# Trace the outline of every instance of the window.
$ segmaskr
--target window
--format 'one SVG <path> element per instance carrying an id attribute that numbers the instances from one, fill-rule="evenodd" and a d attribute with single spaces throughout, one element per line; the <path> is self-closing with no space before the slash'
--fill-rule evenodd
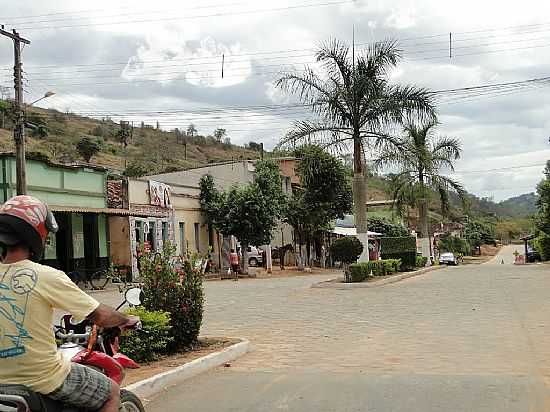
<path id="1" fill-rule="evenodd" d="M 162 222 L 162 237 L 163 243 L 167 242 L 169 240 L 168 237 L 168 223 L 166 222 Z"/>
<path id="2" fill-rule="evenodd" d="M 186 252 L 186 247 L 185 228 L 185 222 L 179 222 L 179 236 L 180 254 L 185 256 Z"/>
<path id="3" fill-rule="evenodd" d="M 199 252 L 200 252 L 200 227 L 199 223 L 194 223 L 195 244 L 196 251 Z"/>

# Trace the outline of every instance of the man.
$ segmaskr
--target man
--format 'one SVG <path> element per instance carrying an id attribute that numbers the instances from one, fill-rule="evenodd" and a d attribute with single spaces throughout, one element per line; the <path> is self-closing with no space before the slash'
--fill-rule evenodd
<path id="1" fill-rule="evenodd" d="M 229 258 L 231 269 L 234 275 L 234 280 L 238 280 L 239 266 L 239 257 L 237 253 L 236 253 L 234 249 L 231 249 L 230 252 Z"/>
<path id="2" fill-rule="evenodd" d="M 47 236 L 58 231 L 55 219 L 44 203 L 30 196 L 16 196 L 0 207 L 0 246 L 2 250 L 0 268 L 0 382 L 7 384 L 20 384 L 70 406 L 110 412 L 118 411 L 120 402 L 120 387 L 104 375 L 90 368 L 64 360 L 58 352 L 51 324 L 55 308 L 69 312 L 78 320 L 89 319 L 101 327 L 132 327 L 140 318 L 126 316 L 100 303 L 80 290 L 63 272 L 37 263 L 42 257 Z"/>

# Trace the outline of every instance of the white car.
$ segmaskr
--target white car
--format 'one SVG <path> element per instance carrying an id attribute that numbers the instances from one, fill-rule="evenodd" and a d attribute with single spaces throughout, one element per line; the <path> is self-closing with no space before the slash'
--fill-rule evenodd
<path id="1" fill-rule="evenodd" d="M 458 265 L 458 260 L 454 254 L 454 253 L 449 252 L 447 253 L 442 253 L 439 258 L 439 263 L 441 264 L 454 265 Z"/>

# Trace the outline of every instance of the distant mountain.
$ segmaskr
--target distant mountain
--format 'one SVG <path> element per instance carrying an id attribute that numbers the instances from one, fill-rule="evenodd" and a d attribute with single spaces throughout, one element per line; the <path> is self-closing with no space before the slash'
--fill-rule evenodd
<path id="1" fill-rule="evenodd" d="M 519 196 L 513 197 L 506 200 L 502 201 L 497 204 L 500 209 L 502 214 L 506 214 L 513 217 L 525 217 L 533 214 L 537 211 L 536 202 L 537 197 L 535 193 L 531 192 L 532 193 L 523 194 Z"/>

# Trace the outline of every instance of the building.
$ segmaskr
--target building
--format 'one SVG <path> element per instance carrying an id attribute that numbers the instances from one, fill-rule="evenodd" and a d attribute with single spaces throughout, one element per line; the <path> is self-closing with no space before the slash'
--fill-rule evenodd
<path id="1" fill-rule="evenodd" d="M 245 185 L 254 181 L 256 160 L 243 160 L 215 163 L 204 166 L 181 171 L 148 176 L 148 178 L 171 185 L 174 189 L 174 193 L 181 191 L 190 193 L 194 190 L 200 195 L 199 182 L 204 175 L 211 175 L 217 188 L 221 190 L 227 190 L 234 186 Z M 213 260 L 219 268 L 228 268 L 228 261 L 229 249 L 235 246 L 235 240 L 212 231 L 210 236 L 208 227 L 200 220 L 199 224 L 201 228 L 198 233 L 202 237 L 206 231 L 209 240 L 207 248 L 211 248 Z M 292 194 L 292 185 L 299 185 L 299 179 L 296 175 L 295 170 L 296 159 L 289 157 L 271 159 L 279 164 L 281 174 L 283 191 L 288 194 Z M 274 231 L 271 246 L 276 247 L 294 243 L 293 231 L 290 226 L 281 222 Z M 182 209 L 180 213 L 186 233 L 190 233 L 185 222 L 191 210 Z M 198 243 L 202 245 L 200 238 Z"/>
<path id="2" fill-rule="evenodd" d="M 83 271 L 92 272 L 108 266 L 110 249 L 108 223 L 108 218 L 121 212 L 116 209 L 108 208 L 106 188 L 107 172 L 105 168 L 80 164 L 66 165 L 53 163 L 43 157 L 30 154 L 27 157 L 27 184 L 28 194 L 46 202 L 54 213 L 59 226 L 57 234 L 48 236 L 44 258 L 44 263 L 67 272 L 76 269 Z M 16 175 L 15 156 L 11 153 L 0 153 L 2 172 L 0 179 L 1 196 L 2 202 L 16 195 Z"/>

